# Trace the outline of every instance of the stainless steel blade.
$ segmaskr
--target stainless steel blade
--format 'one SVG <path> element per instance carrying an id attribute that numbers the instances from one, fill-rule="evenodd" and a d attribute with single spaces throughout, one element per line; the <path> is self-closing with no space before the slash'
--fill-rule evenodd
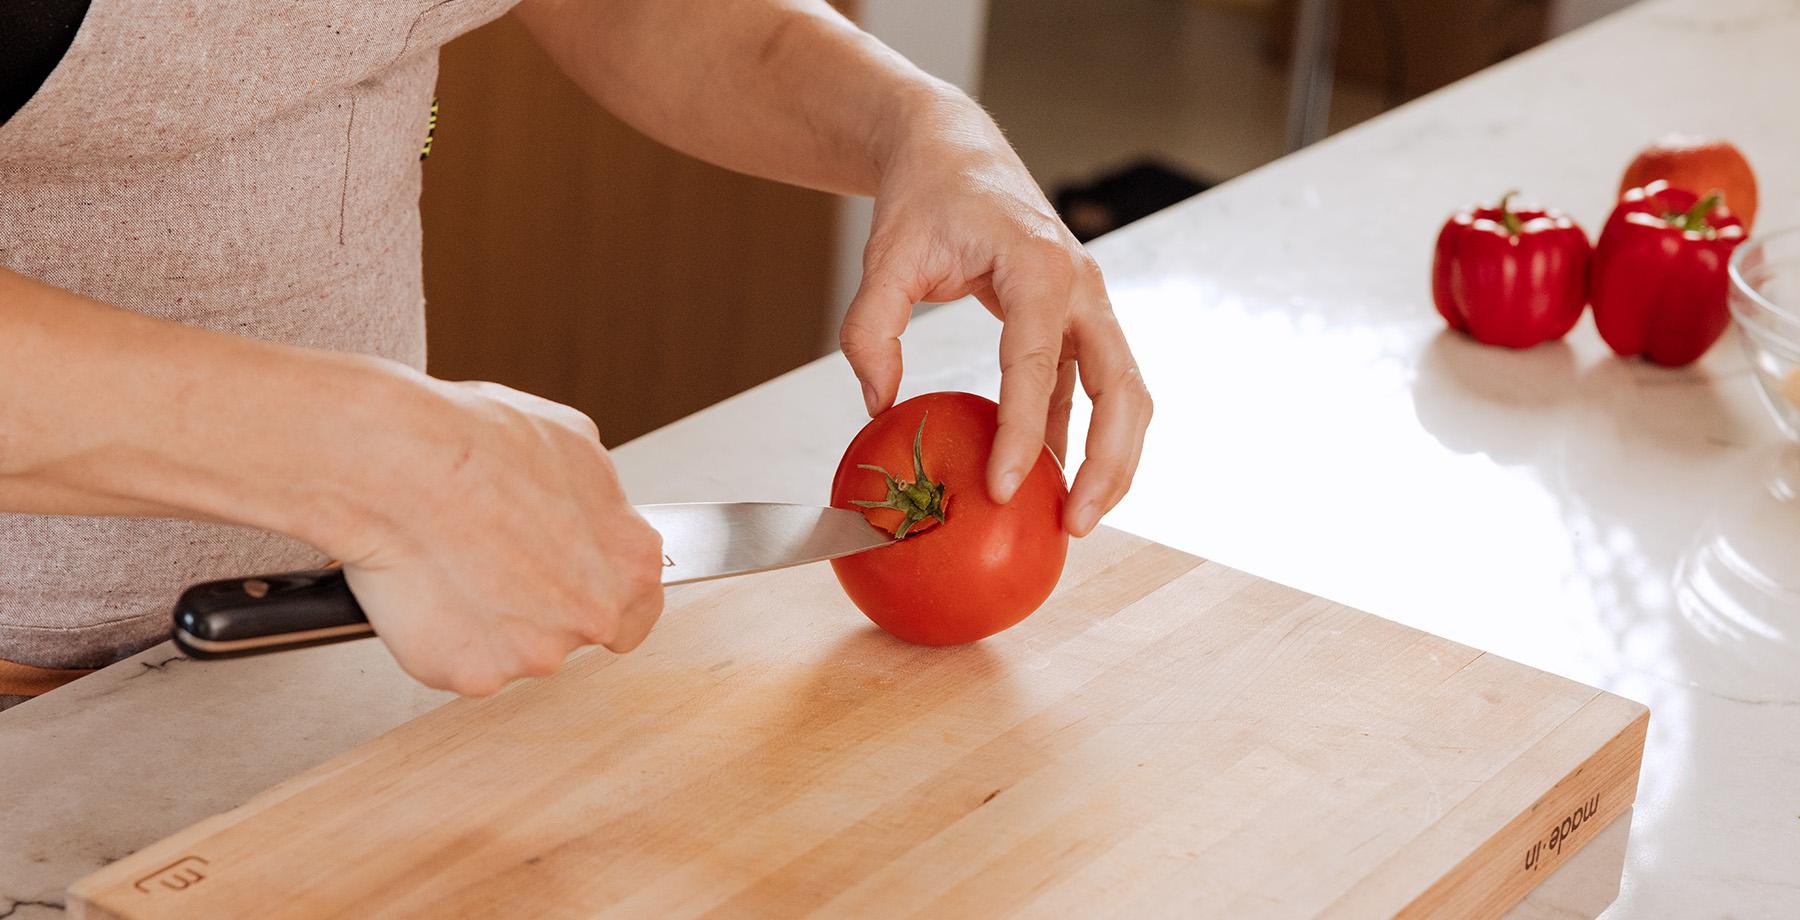
<path id="1" fill-rule="evenodd" d="M 786 567 L 843 556 L 891 543 L 893 537 L 870 525 L 859 511 L 807 505 L 755 502 L 648 504 L 636 508 L 663 537 L 664 558 L 663 585 L 675 585 Z"/>

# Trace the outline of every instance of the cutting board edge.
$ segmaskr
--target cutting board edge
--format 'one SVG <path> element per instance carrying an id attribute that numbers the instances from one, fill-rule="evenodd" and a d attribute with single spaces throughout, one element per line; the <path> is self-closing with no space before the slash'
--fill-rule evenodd
<path id="1" fill-rule="evenodd" d="M 1448 916 L 1492 920 L 1505 914 L 1635 804 L 1650 713 L 1644 704 L 1604 691 L 1600 691 L 1560 728 L 1559 732 L 1592 709 L 1623 722 L 1607 742 L 1581 760 L 1526 809 L 1500 829 L 1396 914 L 1396 920 Z M 1555 850 L 1549 849 L 1550 835 L 1592 800 L 1595 805 L 1567 837 L 1560 836 Z M 1489 877 L 1491 868 L 1511 861 L 1514 865 L 1497 884 Z"/>
<path id="2" fill-rule="evenodd" d="M 120 916 L 88 902 L 77 900 L 71 898 L 67 904 L 68 917 L 72 920 L 126 920 Z"/>
<path id="3" fill-rule="evenodd" d="M 124 857 L 85 875 L 71 883 L 65 890 L 66 909 L 73 920 L 129 920 L 130 914 L 117 912 L 109 906 L 107 897 L 133 884 L 146 884 L 169 869 L 181 867 L 182 862 L 199 857 L 184 856 L 147 874 L 134 867 L 142 854 L 155 850 L 183 852 L 237 823 L 241 813 L 257 811 L 295 795 L 342 772 L 369 758 L 400 729 L 441 712 L 445 707 L 441 706 L 391 729 L 371 741 L 353 748 L 257 793 L 238 805 L 209 816 L 144 846 Z"/>

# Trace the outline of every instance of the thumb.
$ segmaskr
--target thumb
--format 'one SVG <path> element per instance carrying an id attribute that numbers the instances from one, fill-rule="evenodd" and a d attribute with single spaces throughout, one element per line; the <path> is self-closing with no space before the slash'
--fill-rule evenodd
<path id="1" fill-rule="evenodd" d="M 871 417 L 889 407 L 896 397 L 903 370 L 902 352 L 899 336 L 907 326 L 915 301 L 906 287 L 878 274 L 866 274 L 847 311 L 840 330 L 840 347 L 861 383 L 866 407 Z"/>

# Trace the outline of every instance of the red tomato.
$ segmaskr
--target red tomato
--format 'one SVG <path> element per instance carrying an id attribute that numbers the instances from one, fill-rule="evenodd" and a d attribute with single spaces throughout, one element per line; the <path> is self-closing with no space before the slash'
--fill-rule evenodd
<path id="1" fill-rule="evenodd" d="M 1044 603 L 1060 578 L 1069 539 L 1060 522 L 1068 491 L 1059 465 L 1047 446 L 1008 504 L 994 504 L 986 489 L 986 470 L 998 421 L 995 403 L 968 393 L 942 392 L 918 396 L 895 406 L 872 419 L 851 442 L 834 476 L 830 504 L 840 508 L 860 507 L 873 525 L 894 533 L 913 520 L 896 544 L 831 561 L 837 577 L 850 598 L 877 626 L 906 641 L 930 645 L 953 645 L 977 641 L 1018 623 Z M 915 463 L 915 438 L 924 476 Z"/>
<path id="2" fill-rule="evenodd" d="M 1633 188 L 1645 186 L 1656 180 L 1666 180 L 1671 186 L 1693 192 L 1698 199 L 1714 191 L 1721 192 L 1724 204 L 1740 219 L 1746 231 L 1752 229 L 1758 206 L 1758 191 L 1754 172 L 1742 152 L 1728 141 L 1698 136 L 1671 134 L 1660 139 L 1640 151 L 1628 166 L 1621 179 L 1619 191 L 1621 195 Z"/>

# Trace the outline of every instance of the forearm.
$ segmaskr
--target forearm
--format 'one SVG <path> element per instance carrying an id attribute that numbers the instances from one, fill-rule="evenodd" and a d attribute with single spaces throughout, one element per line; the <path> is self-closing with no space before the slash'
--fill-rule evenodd
<path id="1" fill-rule="evenodd" d="M 382 392 L 399 391 L 382 381 L 396 372 L 371 359 L 302 350 L 200 330 L 120 310 L 0 269 L 0 510 L 39 514 L 155 515 L 226 521 L 271 529 L 320 544 L 358 512 L 349 496 L 355 484 L 380 471 L 356 468 L 346 451 L 331 448 L 359 431 L 381 431 L 367 415 L 377 410 Z"/>
<path id="2" fill-rule="evenodd" d="M 557 64 L 602 105 L 643 132 L 686 153 L 738 171 L 840 193 L 873 195 L 889 160 L 911 140 L 928 134 L 937 142 L 986 148 L 997 135 L 983 112 L 958 90 L 929 76 L 820 2 L 777 0 L 528 0 L 515 10 Z"/>

